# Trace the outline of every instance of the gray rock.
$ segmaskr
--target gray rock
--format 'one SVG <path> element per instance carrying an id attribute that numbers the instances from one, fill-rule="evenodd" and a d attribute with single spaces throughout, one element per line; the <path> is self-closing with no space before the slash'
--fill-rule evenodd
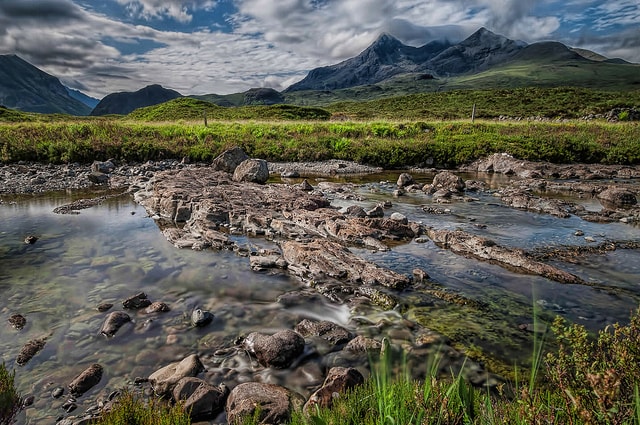
<path id="1" fill-rule="evenodd" d="M 212 167 L 214 170 L 227 172 L 228 173 L 233 174 L 238 165 L 249 158 L 243 150 L 239 147 L 234 147 L 224 152 L 214 159 L 212 163 Z"/>
<path id="2" fill-rule="evenodd" d="M 120 328 L 126 323 L 131 322 L 131 317 L 126 313 L 122 311 L 113 311 L 106 317 L 100 330 L 100 334 L 102 334 L 108 337 L 113 337 Z"/>
<path id="3" fill-rule="evenodd" d="M 43 349 L 46 343 L 46 338 L 40 338 L 31 340 L 24 345 L 21 349 L 16 359 L 16 363 L 20 366 L 24 365 L 34 357 L 37 353 Z"/>
<path id="4" fill-rule="evenodd" d="M 181 361 L 170 364 L 156 371 L 150 375 L 148 379 L 156 395 L 161 396 L 169 396 L 178 382 L 185 377 L 195 377 L 205 369 L 197 354 L 192 354 Z"/>
<path id="5" fill-rule="evenodd" d="M 94 161 L 91 166 L 91 171 L 94 172 L 106 174 L 112 173 L 115 169 L 116 167 L 114 163 L 112 161 L 108 160 L 103 162 L 99 161 Z"/>
<path id="6" fill-rule="evenodd" d="M 367 216 L 371 218 L 380 218 L 384 217 L 384 211 L 382 206 L 378 205 L 377 206 L 370 210 L 366 212 Z"/>
<path id="7" fill-rule="evenodd" d="M 407 173 L 403 173 L 399 175 L 397 182 L 397 186 L 402 188 L 408 186 L 412 184 L 414 184 L 414 180 L 412 176 Z"/>
<path id="8" fill-rule="evenodd" d="M 299 188 L 304 191 L 306 192 L 310 192 L 314 190 L 313 186 L 309 183 L 307 179 L 304 179 L 302 183 L 300 183 Z"/>
<path id="9" fill-rule="evenodd" d="M 109 175 L 104 173 L 98 172 L 93 172 L 88 175 L 88 177 L 89 181 L 95 184 L 106 184 L 109 180 Z"/>
<path id="10" fill-rule="evenodd" d="M 329 408 L 333 405 L 333 400 L 353 388 L 364 383 L 364 377 L 356 368 L 334 367 L 329 370 L 327 377 L 320 389 L 312 394 L 304 406 L 304 411 L 307 412 L 317 407 L 324 408 Z"/>
<path id="11" fill-rule="evenodd" d="M 80 396 L 99 383 L 103 374 L 103 367 L 98 363 L 92 365 L 79 374 L 68 386 L 72 396 Z"/>
<path id="12" fill-rule="evenodd" d="M 433 194 L 442 189 L 448 190 L 453 193 L 459 193 L 464 191 L 465 187 L 465 182 L 458 176 L 449 171 L 444 171 L 439 173 L 435 176 L 431 185 L 425 185 L 423 188 L 424 191 Z"/>
<path id="13" fill-rule="evenodd" d="M 348 207 L 347 207 L 345 211 L 345 215 L 349 216 L 354 217 L 364 218 L 367 217 L 367 212 L 361 207 L 357 205 L 352 205 Z"/>
<path id="14" fill-rule="evenodd" d="M 163 302 L 154 302 L 145 309 L 146 314 L 147 313 L 166 312 L 170 311 L 170 307 L 165 303 Z"/>
<path id="15" fill-rule="evenodd" d="M 313 321 L 306 319 L 304 319 L 295 326 L 295 331 L 305 337 L 310 337 L 312 336 L 319 337 L 329 342 L 334 345 L 340 345 L 345 344 L 351 340 L 354 336 L 353 334 L 346 329 L 330 321 Z"/>
<path id="16" fill-rule="evenodd" d="M 294 360 L 303 353 L 305 343 L 304 338 L 297 333 L 291 330 L 284 330 L 271 335 L 267 335 L 256 332 L 251 333 L 243 340 L 243 347 L 249 352 L 255 356 L 260 364 L 266 367 L 285 368 L 289 367 Z"/>
<path id="17" fill-rule="evenodd" d="M 269 170 L 267 162 L 261 159 L 247 159 L 237 166 L 233 174 L 233 181 L 238 182 L 249 182 L 262 184 L 266 183 L 269 178 Z"/>
<path id="18" fill-rule="evenodd" d="M 212 322 L 214 315 L 208 311 L 197 308 L 192 312 L 191 321 L 194 326 L 198 327 L 202 327 Z"/>
<path id="19" fill-rule="evenodd" d="M 291 411 L 301 409 L 304 403 L 304 399 L 301 395 L 281 386 L 256 382 L 247 382 L 239 385 L 234 388 L 229 395 L 225 407 L 228 423 L 242 423 L 242 421 L 253 417 L 258 414 L 258 424 L 275 424 L 286 423 L 291 419 Z"/>
<path id="20" fill-rule="evenodd" d="M 363 353 L 371 351 L 375 351 L 379 352 L 382 347 L 382 343 L 374 339 L 358 335 L 348 343 L 344 349 L 346 351 L 354 353 Z"/>
<path id="21" fill-rule="evenodd" d="M 299 178 L 300 176 L 299 172 L 295 170 L 285 170 L 281 172 L 281 177 L 284 178 Z"/>
<path id="22" fill-rule="evenodd" d="M 399 222 L 406 225 L 407 223 L 408 225 L 408 218 L 404 215 L 400 213 L 396 212 L 395 212 L 391 214 L 389 218 L 392 220 Z"/>
<path id="23" fill-rule="evenodd" d="M 193 377 L 186 377 L 179 380 L 172 392 L 174 401 L 184 401 L 184 411 L 190 412 L 191 420 L 196 421 L 214 419 L 216 415 L 224 410 L 226 400 L 229 393 L 228 389 L 224 384 L 219 387 L 210 384 L 201 379 Z"/>
<path id="24" fill-rule="evenodd" d="M 597 197 L 604 206 L 608 208 L 628 208 L 637 204 L 637 199 L 635 193 L 625 188 L 617 188 L 608 188 L 597 195 Z"/>

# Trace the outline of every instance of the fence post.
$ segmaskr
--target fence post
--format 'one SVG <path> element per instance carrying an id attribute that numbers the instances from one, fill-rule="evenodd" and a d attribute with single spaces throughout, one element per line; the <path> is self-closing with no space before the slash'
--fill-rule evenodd
<path id="1" fill-rule="evenodd" d="M 471 123 L 474 123 L 476 110 L 476 103 L 473 104 L 473 105 L 471 121 L 473 122 Z"/>

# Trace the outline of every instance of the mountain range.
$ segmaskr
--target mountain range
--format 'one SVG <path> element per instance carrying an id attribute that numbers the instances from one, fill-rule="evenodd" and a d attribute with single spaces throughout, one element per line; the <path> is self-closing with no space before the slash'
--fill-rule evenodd
<path id="1" fill-rule="evenodd" d="M 419 47 L 408 46 L 389 34 L 383 34 L 371 45 L 360 54 L 337 64 L 313 69 L 305 77 L 282 92 L 267 88 L 251 89 L 245 92 L 226 95 L 213 94 L 190 96 L 222 106 L 267 105 L 282 103 L 305 105 L 323 105 L 340 100 L 362 100 L 421 92 L 462 89 L 522 87 L 527 86 L 577 86 L 604 89 L 624 90 L 640 88 L 640 65 L 626 62 L 620 59 L 610 59 L 588 50 L 571 48 L 561 43 L 552 41 L 529 44 L 502 36 L 482 28 L 461 42 L 433 41 Z M 78 91 L 64 87 L 57 78 L 43 72 L 14 55 L 0 56 L 0 105 L 25 111 L 42 112 L 57 112 L 79 115 L 127 114 L 137 108 L 157 104 L 182 96 L 179 92 L 152 85 L 135 92 L 112 93 L 98 102 Z"/>

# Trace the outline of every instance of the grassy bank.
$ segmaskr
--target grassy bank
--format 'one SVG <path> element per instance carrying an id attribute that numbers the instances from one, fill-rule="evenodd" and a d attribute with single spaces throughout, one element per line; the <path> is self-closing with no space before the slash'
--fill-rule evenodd
<path id="1" fill-rule="evenodd" d="M 613 164 L 640 164 L 640 125 L 636 123 L 615 123 L 574 121 L 565 123 L 535 122 L 452 121 L 448 122 L 396 122 L 388 121 L 366 122 L 273 121 L 269 122 L 245 121 L 214 121 L 205 126 L 201 123 L 153 123 L 103 119 L 99 120 L 64 122 L 28 122 L 0 124 L 0 162 L 31 161 L 58 163 L 75 162 L 90 162 L 96 159 L 114 158 L 129 161 L 139 161 L 187 157 L 195 161 L 209 161 L 230 146 L 241 146 L 250 156 L 275 161 L 310 161 L 332 159 L 349 160 L 389 168 L 431 164 L 442 167 L 453 167 L 498 152 L 507 152 L 521 159 L 562 163 L 579 162 Z"/>

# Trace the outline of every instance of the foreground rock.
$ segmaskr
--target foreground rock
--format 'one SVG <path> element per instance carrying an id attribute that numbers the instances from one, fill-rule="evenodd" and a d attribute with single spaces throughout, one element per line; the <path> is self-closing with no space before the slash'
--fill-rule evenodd
<path id="1" fill-rule="evenodd" d="M 247 159 L 238 165 L 234 171 L 233 176 L 233 180 L 236 182 L 245 182 L 262 184 L 266 183 L 269 178 L 269 169 L 266 161 L 261 159 Z"/>
<path id="2" fill-rule="evenodd" d="M 190 416 L 193 421 L 212 419 L 219 413 L 223 411 L 229 391 L 225 386 L 218 387 L 210 384 L 198 378 L 192 377 L 185 377 L 178 381 L 173 390 L 172 394 L 175 401 L 182 401 L 184 410 L 190 412 Z"/>
<path id="3" fill-rule="evenodd" d="M 267 335 L 256 332 L 250 333 L 244 340 L 242 344 L 245 349 L 250 353 L 255 356 L 260 364 L 266 367 L 272 367 L 280 369 L 289 367 L 297 357 L 301 355 L 304 349 L 305 341 L 298 333 L 290 330 L 284 330 L 271 335 Z"/>
<path id="4" fill-rule="evenodd" d="M 340 367 L 335 367 L 330 369 L 322 387 L 312 394 L 304 406 L 304 411 L 308 413 L 313 412 L 316 407 L 321 408 L 330 408 L 337 397 L 349 390 L 364 383 L 364 377 L 357 369 Z"/>
<path id="5" fill-rule="evenodd" d="M 249 158 L 243 150 L 239 147 L 235 147 L 224 152 L 214 159 L 211 165 L 213 170 L 218 171 L 223 171 L 227 173 L 233 174 L 236 168 L 243 162 Z"/>
<path id="6" fill-rule="evenodd" d="M 126 313 L 122 311 L 113 311 L 106 317 L 100 330 L 100 334 L 104 335 L 108 337 L 113 337 L 122 326 L 127 323 L 131 321 L 131 317 Z"/>
<path id="7" fill-rule="evenodd" d="M 277 424 L 289 422 L 293 410 L 297 410 L 302 408 L 304 404 L 304 399 L 301 395 L 281 386 L 255 382 L 249 382 L 238 385 L 234 388 L 229 395 L 226 405 L 226 410 L 228 422 L 234 424 L 253 417 L 258 414 L 258 423 L 263 424 Z"/>
<path id="8" fill-rule="evenodd" d="M 173 363 L 162 368 L 151 374 L 148 379 L 156 395 L 161 396 L 170 396 L 177 383 L 182 379 L 188 377 L 194 377 L 204 370 L 204 366 L 196 354 L 192 354 L 181 361 Z"/>

